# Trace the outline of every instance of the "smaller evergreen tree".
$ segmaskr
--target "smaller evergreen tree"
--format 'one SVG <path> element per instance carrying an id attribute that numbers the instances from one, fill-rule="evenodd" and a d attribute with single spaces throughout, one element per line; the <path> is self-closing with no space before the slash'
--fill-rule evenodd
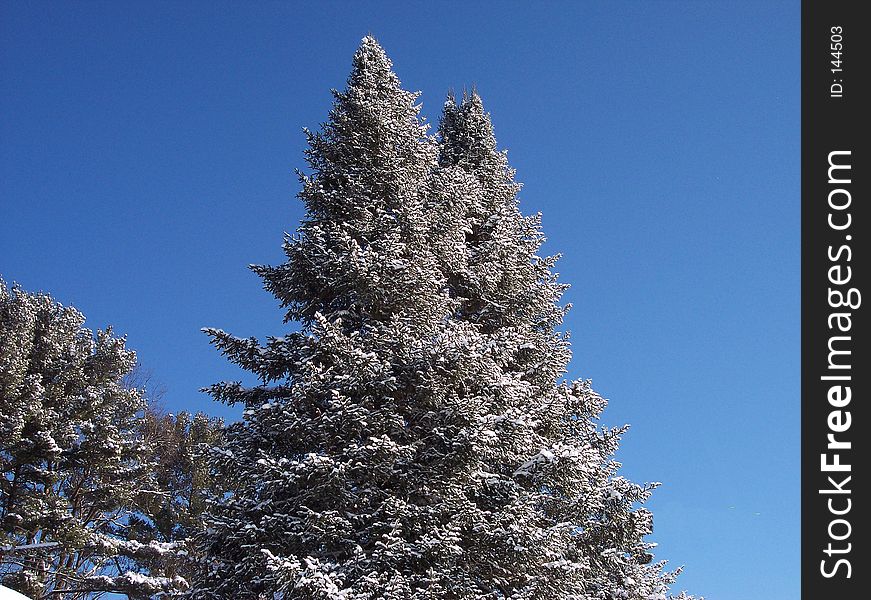
<path id="1" fill-rule="evenodd" d="M 159 544 L 144 544 L 128 539 L 128 521 L 145 495 L 157 493 L 149 469 L 149 448 L 141 430 L 145 401 L 140 391 L 124 386 L 124 377 L 136 364 L 135 354 L 109 328 L 94 334 L 83 326 L 85 317 L 74 308 L 61 306 L 45 294 L 31 294 L 0 281 L 0 518 L 0 583 L 35 598 L 86 598 L 90 594 L 112 591 L 138 598 L 184 585 L 184 581 L 150 576 L 135 570 L 135 560 L 153 559 L 170 549 Z"/>
<path id="2" fill-rule="evenodd" d="M 652 514 L 641 506 L 658 484 L 637 485 L 618 475 L 619 463 L 613 458 L 625 428 L 609 429 L 596 423 L 607 403 L 585 381 L 561 382 L 571 356 L 567 337 L 557 330 L 568 308 L 558 303 L 567 286 L 559 283 L 553 269 L 559 256 L 538 257 L 544 239 L 540 215 L 522 216 L 517 196 L 520 189 L 505 152 L 498 149 L 490 118 L 475 90 L 458 103 L 451 94 L 445 104 L 439 130 L 439 163 L 442 169 L 460 169 L 475 179 L 477 191 L 462 197 L 462 219 L 465 224 L 465 261 L 453 267 L 443 259 L 452 296 L 457 300 L 456 319 L 471 326 L 472 336 L 493 360 L 492 377 L 469 380 L 466 386 L 468 396 L 485 398 L 478 417 L 484 424 L 479 436 L 479 470 L 488 473 L 488 480 L 477 482 L 472 477 L 466 488 L 482 510 L 473 521 L 489 535 L 465 542 L 476 560 L 471 563 L 495 585 L 491 590 L 509 597 L 542 597 L 664 600 L 679 571 L 664 572 L 665 561 L 652 563 L 652 544 L 644 539 L 652 530 Z"/>

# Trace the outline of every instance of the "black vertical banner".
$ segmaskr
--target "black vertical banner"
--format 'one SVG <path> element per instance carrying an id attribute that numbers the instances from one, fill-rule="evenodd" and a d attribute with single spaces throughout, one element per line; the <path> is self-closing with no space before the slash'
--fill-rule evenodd
<path id="1" fill-rule="evenodd" d="M 802 165 L 802 317 L 802 598 L 812 600 L 867 597 L 871 568 L 859 558 L 868 556 L 871 534 L 868 530 L 869 494 L 871 475 L 866 467 L 871 448 L 868 405 L 871 364 L 868 357 L 867 302 L 871 302 L 868 286 L 868 237 L 871 233 L 867 208 L 869 167 L 866 126 L 868 107 L 868 41 L 871 25 L 859 15 L 860 2 L 802 2 Z"/>

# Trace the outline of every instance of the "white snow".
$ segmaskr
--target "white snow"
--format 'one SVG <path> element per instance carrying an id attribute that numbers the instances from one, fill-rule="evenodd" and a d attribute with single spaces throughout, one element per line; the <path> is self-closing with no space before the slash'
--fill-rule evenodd
<path id="1" fill-rule="evenodd" d="M 31 600 L 30 598 L 19 593 L 15 591 L 0 585 L 0 600 Z"/>

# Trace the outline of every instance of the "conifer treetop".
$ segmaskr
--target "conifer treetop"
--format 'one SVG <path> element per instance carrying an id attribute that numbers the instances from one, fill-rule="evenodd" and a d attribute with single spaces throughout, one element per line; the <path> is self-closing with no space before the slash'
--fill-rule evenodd
<path id="1" fill-rule="evenodd" d="M 334 101 L 327 120 L 318 132 L 306 132 L 309 145 L 305 156 L 312 173 L 302 175 L 303 188 L 299 194 L 307 213 L 295 236 L 287 238 L 285 245 L 288 263 L 278 266 L 253 266 L 267 287 L 287 309 L 286 319 L 302 321 L 304 328 L 313 325 L 317 313 L 332 320 L 341 314 L 349 328 L 358 327 L 366 318 L 387 319 L 401 307 L 426 306 L 425 290 L 439 282 L 421 283 L 418 271 L 411 272 L 413 247 L 426 244 L 423 220 L 426 178 L 435 161 L 436 147 L 419 115 L 418 93 L 403 90 L 388 57 L 374 38 L 366 36 L 355 54 L 345 90 L 334 92 Z M 381 282 L 393 279 L 403 290 L 385 288 Z M 397 279 L 387 274 L 395 270 L 402 275 Z M 350 249 L 353 255 L 336 261 Z"/>
<path id="2" fill-rule="evenodd" d="M 383 84 L 389 82 L 398 89 L 400 83 L 398 78 L 392 69 L 393 64 L 382 47 L 373 36 L 367 35 L 361 41 L 360 45 L 354 54 L 351 73 L 348 79 L 349 88 L 360 87 L 373 87 L 373 84 Z"/>
<path id="3" fill-rule="evenodd" d="M 483 167 L 494 169 L 504 169 L 508 166 L 503 152 L 498 152 L 490 114 L 485 111 L 483 101 L 475 88 L 469 92 L 465 92 L 459 104 L 452 92 L 446 99 L 438 133 L 442 141 L 440 161 L 442 165 L 458 164 L 468 170 L 479 169 Z"/>

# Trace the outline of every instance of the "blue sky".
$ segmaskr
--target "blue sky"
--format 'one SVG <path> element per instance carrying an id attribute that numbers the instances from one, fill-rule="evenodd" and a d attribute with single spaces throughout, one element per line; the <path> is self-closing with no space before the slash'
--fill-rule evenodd
<path id="1" fill-rule="evenodd" d="M 611 400 L 604 423 L 632 425 L 620 451 L 624 474 L 635 480 L 665 482 L 651 500 L 659 558 L 687 567 L 677 586 L 716 600 L 786 600 L 799 596 L 799 2 L 605 2 L 530 3 L 342 3 L 102 2 L 0 4 L 0 275 L 80 308 L 93 328 L 114 324 L 167 391 L 167 407 L 234 415 L 196 390 L 215 381 L 242 375 L 211 349 L 199 328 L 212 325 L 248 337 L 283 333 L 282 312 L 245 265 L 282 262 L 281 233 L 294 230 L 302 213 L 293 168 L 304 166 L 302 127 L 316 128 L 327 116 L 331 88 L 343 87 L 358 40 L 370 31 L 383 43 L 406 88 L 422 91 L 423 113 L 435 124 L 446 91 L 476 84 L 521 182 L 523 211 L 542 211 L 548 251 L 564 253 L 559 268 L 574 307 L 567 321 L 576 351 L 569 375 L 593 379 L 595 388 Z"/>

